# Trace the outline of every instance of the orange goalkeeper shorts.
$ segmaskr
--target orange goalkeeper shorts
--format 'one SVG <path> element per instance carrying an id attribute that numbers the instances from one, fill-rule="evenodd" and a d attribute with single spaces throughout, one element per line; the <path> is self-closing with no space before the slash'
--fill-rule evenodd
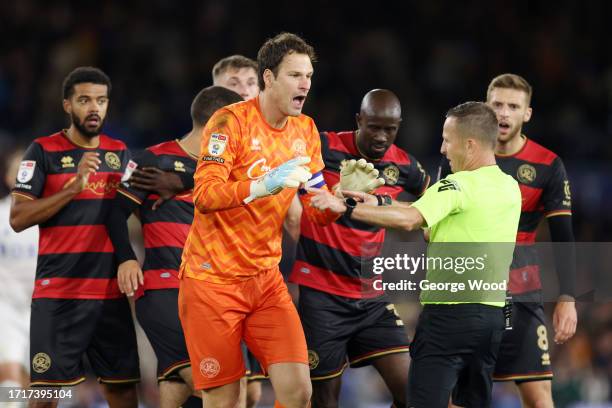
<path id="1" fill-rule="evenodd" d="M 219 284 L 185 277 L 180 281 L 179 300 L 179 313 L 191 362 L 195 389 L 206 389 L 232 383 L 244 376 L 246 372 L 241 347 L 242 339 L 266 372 L 270 364 L 290 362 L 308 364 L 306 341 L 300 320 L 278 267 L 276 267 L 239 283 L 231 284 Z"/>

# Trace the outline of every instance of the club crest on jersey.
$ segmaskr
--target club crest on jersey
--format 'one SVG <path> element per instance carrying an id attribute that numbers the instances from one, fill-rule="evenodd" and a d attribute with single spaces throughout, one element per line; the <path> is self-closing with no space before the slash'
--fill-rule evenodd
<path id="1" fill-rule="evenodd" d="M 222 155 L 226 148 L 226 145 L 228 141 L 228 136 L 223 134 L 216 133 L 211 134 L 208 146 L 208 151 L 210 155 L 214 156 L 218 156 Z"/>
<path id="2" fill-rule="evenodd" d="M 533 182 L 535 180 L 536 176 L 536 168 L 529 164 L 524 164 L 520 166 L 519 167 L 517 171 L 517 179 L 524 184 L 529 184 Z"/>
<path id="3" fill-rule="evenodd" d="M 112 152 L 107 152 L 104 157 L 106 163 L 111 169 L 116 170 L 120 169 L 121 167 L 121 161 L 116 153 Z"/>
<path id="4" fill-rule="evenodd" d="M 177 160 L 177 161 L 174 162 L 174 170 L 177 172 L 184 172 L 186 171 L 185 166 L 183 162 Z"/>
<path id="5" fill-rule="evenodd" d="M 62 168 L 71 168 L 75 167 L 74 161 L 72 157 L 70 156 L 63 156 L 60 161 L 61 161 L 62 165 Z"/>
<path id="6" fill-rule="evenodd" d="M 298 157 L 299 156 L 306 156 L 306 144 L 304 140 L 301 139 L 297 139 L 293 141 L 292 147 L 293 153 L 294 151 L 294 156 Z"/>
<path id="7" fill-rule="evenodd" d="M 121 182 L 124 182 L 128 181 L 131 176 L 138 166 L 138 165 L 135 161 L 131 160 L 130 159 L 123 174 L 121 178 Z"/>
<path id="8" fill-rule="evenodd" d="M 32 363 L 32 367 L 35 372 L 40 374 L 46 372 L 51 366 L 51 359 L 49 355 L 41 352 L 36 354 L 33 358 Z"/>
<path id="9" fill-rule="evenodd" d="M 21 183 L 25 183 L 31 180 L 33 177 L 36 164 L 36 161 L 25 160 L 21 162 L 17 176 L 17 180 Z"/>
<path id="10" fill-rule="evenodd" d="M 308 362 L 310 370 L 313 370 L 319 365 L 320 359 L 318 355 L 315 351 L 311 350 L 308 350 Z"/>
<path id="11" fill-rule="evenodd" d="M 393 164 L 388 165 L 383 171 L 383 176 L 387 185 L 394 185 L 398 182 L 399 178 L 400 171 L 398 167 Z"/>

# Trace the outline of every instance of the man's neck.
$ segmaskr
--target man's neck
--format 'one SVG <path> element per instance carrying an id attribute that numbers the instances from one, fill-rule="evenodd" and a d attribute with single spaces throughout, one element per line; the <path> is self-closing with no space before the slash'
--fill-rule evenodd
<path id="1" fill-rule="evenodd" d="M 67 138 L 71 141 L 78 146 L 88 148 L 97 148 L 99 145 L 99 135 L 91 137 L 87 137 L 81 134 L 76 127 L 73 125 L 64 132 Z"/>
<path id="2" fill-rule="evenodd" d="M 499 155 L 509 156 L 518 153 L 523 147 L 527 139 L 519 131 L 516 136 L 505 142 L 498 141 L 496 144 L 495 153 Z"/>
<path id="3" fill-rule="evenodd" d="M 182 149 L 195 159 L 199 158 L 199 154 L 203 128 L 198 127 L 194 127 L 188 134 L 179 141 L 180 146 L 181 145 Z"/>
<path id="4" fill-rule="evenodd" d="M 282 129 L 286 124 L 289 118 L 279 110 L 272 99 L 269 94 L 267 94 L 265 90 L 260 93 L 259 97 L 260 109 L 265 121 L 272 127 L 276 129 Z"/>
<path id="5" fill-rule="evenodd" d="M 484 152 L 476 157 L 474 157 L 472 161 L 466 164 L 464 171 L 471 171 L 476 170 L 483 167 L 489 166 L 496 165 L 495 154 L 491 151 L 487 151 L 489 152 Z"/>

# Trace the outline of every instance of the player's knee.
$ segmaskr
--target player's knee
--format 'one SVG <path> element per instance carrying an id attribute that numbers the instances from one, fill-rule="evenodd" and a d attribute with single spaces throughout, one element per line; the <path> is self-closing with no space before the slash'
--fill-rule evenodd
<path id="1" fill-rule="evenodd" d="M 278 399 L 283 406 L 295 408 L 299 407 L 304 408 L 308 407 L 311 399 L 312 393 L 312 388 L 309 382 L 300 382 L 295 384 L 291 392 L 284 393 L 282 397 L 279 394 Z"/>

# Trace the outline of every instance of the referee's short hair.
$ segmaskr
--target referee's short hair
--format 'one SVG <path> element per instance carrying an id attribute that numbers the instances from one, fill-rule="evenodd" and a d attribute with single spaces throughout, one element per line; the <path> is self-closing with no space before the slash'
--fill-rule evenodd
<path id="1" fill-rule="evenodd" d="M 194 99 L 191 106 L 191 115 L 194 128 L 195 127 L 204 127 L 212 115 L 219 109 L 225 106 L 238 102 L 243 101 L 243 98 L 235 92 L 226 88 L 218 86 L 211 86 L 201 90 Z"/>
<path id="2" fill-rule="evenodd" d="M 492 149 L 495 148 L 498 134 L 498 123 L 496 115 L 492 108 L 483 102 L 477 102 L 471 101 L 463 103 L 452 108 L 446 113 L 446 118 L 455 118 L 457 126 L 462 137 L 472 137 L 481 141 L 486 145 L 490 145 Z"/>

